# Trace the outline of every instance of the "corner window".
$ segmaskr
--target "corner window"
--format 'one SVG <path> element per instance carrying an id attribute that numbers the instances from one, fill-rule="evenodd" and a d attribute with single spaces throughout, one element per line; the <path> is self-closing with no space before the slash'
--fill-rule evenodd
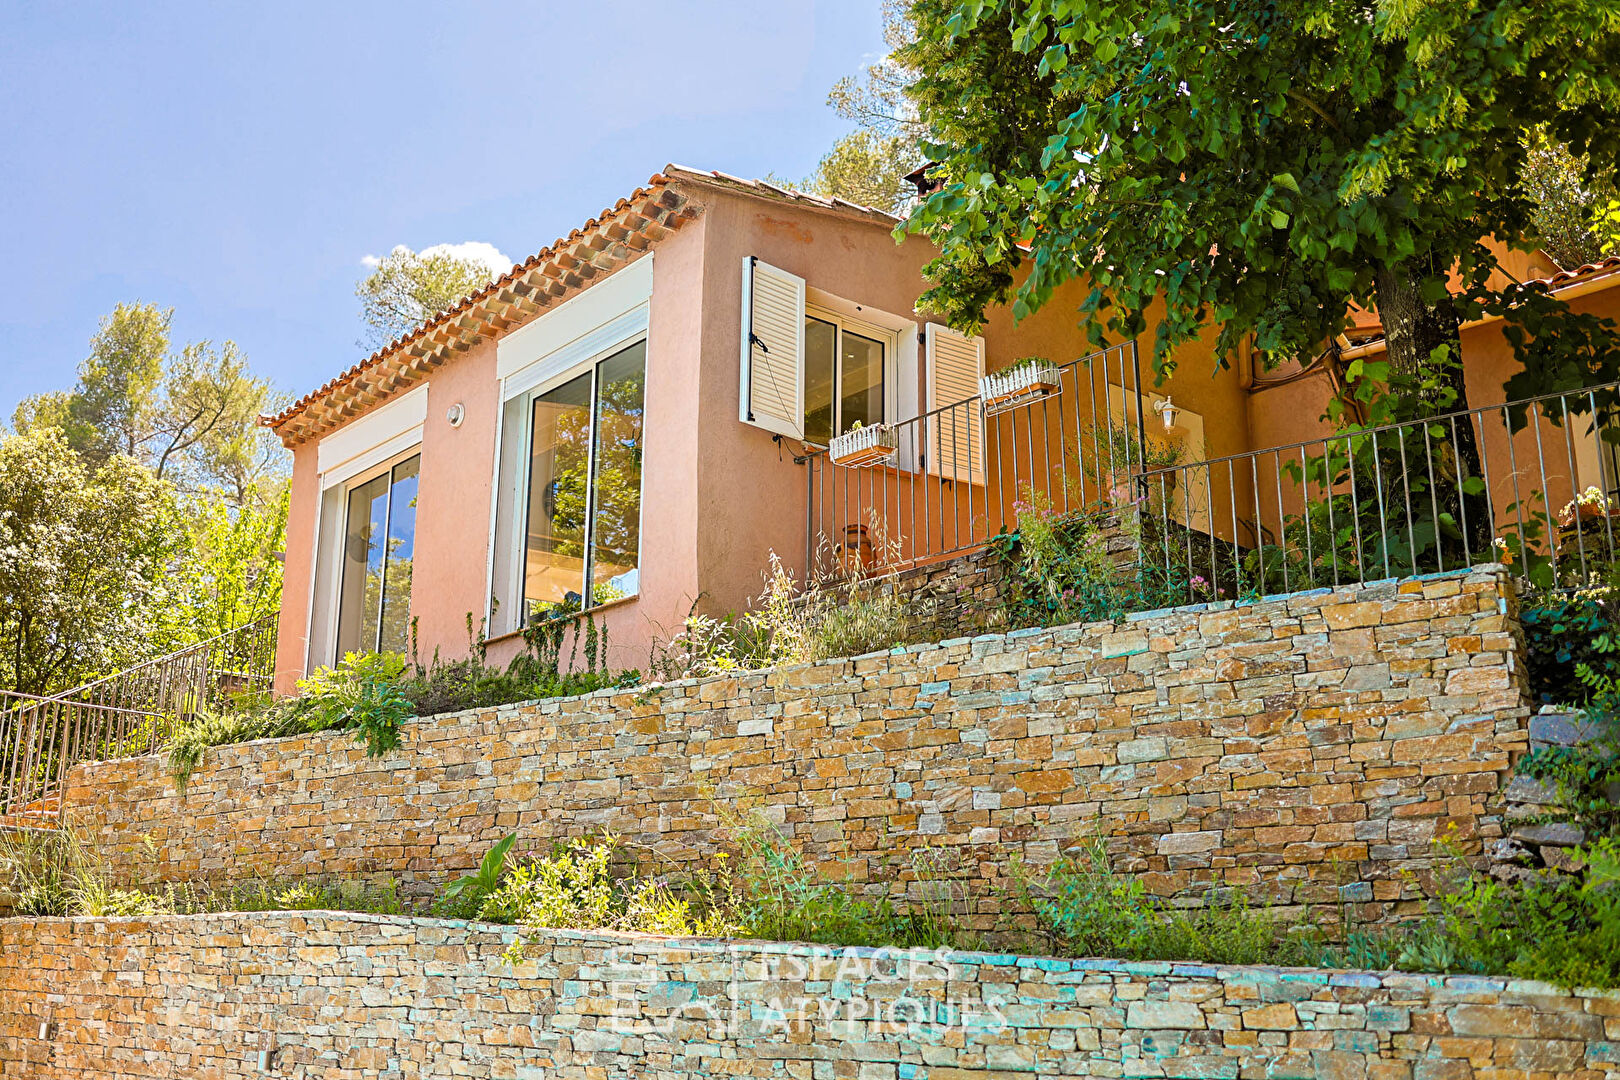
<path id="1" fill-rule="evenodd" d="M 338 616 L 337 653 L 379 651 L 407 652 L 409 645 L 409 617 L 420 457 L 419 453 L 350 484 L 346 490 L 342 565 Z"/>
<path id="2" fill-rule="evenodd" d="M 886 378 L 886 348 L 894 335 L 831 314 L 817 312 L 805 318 L 804 419 L 804 439 L 819 446 L 859 425 L 868 426 L 885 422 Z"/>
<path id="3" fill-rule="evenodd" d="M 641 490 L 646 348 L 644 339 L 596 362 L 585 371 L 533 397 L 529 415 L 529 456 L 522 580 L 525 623 L 638 595 Z"/>

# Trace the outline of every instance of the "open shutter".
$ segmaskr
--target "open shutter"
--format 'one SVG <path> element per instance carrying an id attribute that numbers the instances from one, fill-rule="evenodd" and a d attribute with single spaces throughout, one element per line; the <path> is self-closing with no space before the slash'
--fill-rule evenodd
<path id="1" fill-rule="evenodd" d="M 740 419 L 778 434 L 803 439 L 803 391 L 805 304 L 805 280 L 747 255 L 743 261 Z"/>
<path id="2" fill-rule="evenodd" d="M 926 344 L 928 436 L 927 470 L 943 478 L 979 484 L 984 483 L 984 438 L 981 403 L 978 399 L 980 378 L 983 373 L 983 338 L 965 336 L 939 324 L 929 323 L 926 327 Z"/>

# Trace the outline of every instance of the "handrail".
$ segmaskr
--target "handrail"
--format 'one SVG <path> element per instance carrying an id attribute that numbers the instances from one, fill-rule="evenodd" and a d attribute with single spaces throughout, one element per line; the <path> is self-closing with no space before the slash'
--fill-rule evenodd
<path id="1" fill-rule="evenodd" d="M 279 618 L 279 612 L 265 615 L 240 626 L 203 640 L 185 645 L 174 651 L 142 662 L 132 667 L 121 670 L 39 700 L 44 701 L 58 701 L 117 680 L 126 678 L 152 667 L 171 662 L 187 653 L 247 632 L 275 626 Z"/>
<path id="2" fill-rule="evenodd" d="M 279 615 L 270 615 L 60 693 L 44 696 L 0 690 L 0 698 L 18 702 L 0 713 L 0 817 L 24 811 L 33 819 L 52 813 L 69 769 L 80 763 L 149 753 L 166 743 L 176 723 L 202 710 L 230 709 L 241 691 L 269 690 L 274 672 L 275 636 Z"/>
<path id="3" fill-rule="evenodd" d="M 158 715 L 145 710 L 133 709 L 88 702 L 73 702 L 74 706 L 97 710 L 140 715 Z M 44 697 L 7 690 L 0 690 L 0 696 L 21 699 L 28 702 L 39 704 L 48 704 L 63 701 L 63 696 Z M 16 706 L 20 709 L 29 706 Z"/>

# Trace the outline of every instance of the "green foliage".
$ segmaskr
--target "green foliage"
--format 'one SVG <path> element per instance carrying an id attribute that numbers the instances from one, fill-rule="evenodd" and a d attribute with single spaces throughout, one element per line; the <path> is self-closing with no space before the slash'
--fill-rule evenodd
<path id="1" fill-rule="evenodd" d="M 73 451 L 60 431 L 47 427 L 21 434 L 0 435 L 0 687 L 35 694 L 64 689 L 143 655 L 150 614 L 166 600 L 169 568 L 186 553 L 185 541 L 173 496 L 151 473 L 127 457 L 115 456 L 94 469 Z"/>
<path id="2" fill-rule="evenodd" d="M 450 917 L 467 918 L 477 913 L 488 896 L 496 890 L 505 869 L 507 855 L 516 842 L 517 834 L 513 833 L 497 842 L 482 858 L 478 869 L 474 874 L 466 875 L 451 882 L 444 888 L 435 904 L 435 910 Z"/>
<path id="3" fill-rule="evenodd" d="M 847 884 L 822 879 L 784 835 L 762 813 L 719 808 L 724 831 L 740 851 L 739 865 L 726 882 L 729 900 L 744 935 L 761 939 L 894 948 L 970 948 L 976 942 L 956 925 L 951 912 L 957 893 L 946 863 L 924 850 L 914 855 L 912 868 L 923 889 L 919 901 L 906 910 L 900 910 L 886 897 L 873 901 L 856 895 Z"/>
<path id="4" fill-rule="evenodd" d="M 416 716 L 411 704 L 395 683 L 407 668 L 405 658 L 397 654 L 372 652 L 360 654 L 348 653 L 336 668 L 322 668 L 298 683 L 299 695 L 289 707 L 308 730 L 356 729 L 356 739 L 365 743 L 368 756 L 380 756 L 398 746 L 400 725 Z"/>
<path id="5" fill-rule="evenodd" d="M 1183 551 L 1174 544 L 1163 544 L 1145 534 L 1137 509 L 1130 504 L 1118 509 L 1101 504 L 1065 512 L 1057 508 L 1048 494 L 1025 487 L 1015 507 L 1016 529 L 991 538 L 987 547 L 1009 571 L 1011 587 L 1004 598 L 1013 626 L 1045 626 L 1117 619 L 1129 613 L 1215 597 L 1215 587 L 1185 568 Z M 1130 537 L 1143 557 L 1117 565 L 1107 550 L 1106 533 L 1114 529 Z"/>
<path id="6" fill-rule="evenodd" d="M 1620 665 L 1620 644 L 1615 635 L 1615 622 L 1610 614 L 1602 631 L 1586 643 L 1602 667 L 1596 668 L 1586 661 L 1575 661 L 1576 676 L 1585 693 L 1583 738 L 1574 746 L 1553 745 L 1534 748 L 1517 762 L 1518 773 L 1553 786 L 1557 806 L 1541 820 L 1567 821 L 1579 826 L 1588 840 L 1605 839 L 1620 842 L 1620 680 L 1614 672 Z"/>
<path id="7" fill-rule="evenodd" d="M 537 929 L 565 928 L 628 931 L 686 936 L 733 936 L 738 929 L 713 886 L 698 886 L 696 891 L 675 889 L 664 877 L 646 877 L 633 871 L 614 873 L 619 857 L 619 841 L 609 834 L 597 840 L 578 838 L 555 845 L 550 855 L 509 856 L 511 836 L 501 842 L 486 857 L 478 875 L 452 883 L 435 902 L 435 912 Z M 514 961 L 522 955 L 523 939 L 508 954 Z"/>
<path id="8" fill-rule="evenodd" d="M 903 212 L 913 188 L 905 180 L 906 175 L 922 163 L 916 155 L 914 142 L 901 135 L 886 135 L 867 129 L 858 129 L 839 138 L 817 164 L 815 172 L 801 183 L 783 185 L 820 195 L 896 213 Z"/>
<path id="9" fill-rule="evenodd" d="M 596 669 L 559 673 L 559 649 L 545 645 L 546 635 L 535 635 L 536 647 L 518 656 L 504 671 L 486 665 L 476 641 L 473 656 L 449 662 L 436 657 L 427 665 L 409 663 L 402 655 L 386 652 L 350 653 L 334 668 L 320 668 L 298 683 L 299 695 L 274 702 L 248 703 L 231 712 L 203 712 L 177 720 L 169 740 L 170 770 L 181 790 L 209 747 L 324 730 L 354 730 L 356 740 L 365 743 L 368 756 L 382 756 L 398 747 L 402 725 L 415 717 L 589 692 L 608 687 L 635 685 L 639 672 Z M 601 653 L 600 640 L 592 636 L 593 665 Z"/>
<path id="10" fill-rule="evenodd" d="M 447 245 L 428 248 L 419 253 L 399 244 L 387 255 L 378 259 L 371 273 L 357 284 L 355 292 L 361 303 L 362 317 L 368 333 L 363 345 L 375 350 L 408 333 L 494 279 L 493 263 L 506 261 L 491 247 L 485 257 L 472 257 Z"/>
<path id="11" fill-rule="evenodd" d="M 276 439 L 257 424 L 257 417 L 275 403 L 268 381 L 254 377 L 232 341 L 217 348 L 205 340 L 171 351 L 172 309 L 160 309 L 154 304 L 119 304 L 101 323 L 73 390 L 29 399 L 21 404 L 13 421 L 20 432 L 54 427 L 93 466 L 119 456 L 135 459 L 185 493 L 225 499 L 233 506 L 244 506 L 279 486 L 289 457 Z"/>
<path id="12" fill-rule="evenodd" d="M 1609 594 L 1587 591 L 1572 593 L 1557 591 L 1533 595 L 1521 606 L 1520 617 L 1527 643 L 1526 663 L 1532 696 L 1540 703 L 1586 705 L 1592 693 L 1577 673 L 1582 666 L 1597 675 L 1620 678 L 1620 656 L 1598 644 L 1613 623 Z"/>
<path id="13" fill-rule="evenodd" d="M 306 717 L 285 704 L 225 712 L 203 712 L 179 718 L 174 724 L 168 739 L 169 769 L 178 791 L 183 797 L 190 777 L 211 747 L 282 737 L 310 730 Z"/>
<path id="14" fill-rule="evenodd" d="M 275 614 L 281 605 L 283 566 L 278 556 L 284 547 L 289 491 L 286 487 L 235 509 L 218 500 L 188 500 L 180 509 L 189 548 L 185 556 L 173 562 L 162 583 L 162 596 L 149 615 L 150 652 L 162 653 L 208 639 Z"/>
<path id="15" fill-rule="evenodd" d="M 802 587 L 773 550 L 764 577 L 765 588 L 743 615 L 720 618 L 690 612 L 680 629 L 667 641 L 655 643 L 649 666 L 660 678 L 696 677 L 868 653 L 894 647 L 908 640 L 911 628 L 906 604 L 893 588 L 884 583 L 861 580 L 837 581 L 827 569 L 817 570 L 809 587 Z M 887 543 L 879 534 L 877 547 Z"/>
<path id="16" fill-rule="evenodd" d="M 1038 926 L 1050 948 L 1067 955 L 1102 956 L 1131 960 L 1178 960 L 1208 963 L 1306 965 L 1322 957 L 1323 941 L 1305 927 L 1282 924 L 1266 908 L 1251 907 L 1241 890 L 1211 895 L 1200 908 L 1173 908 L 1167 901 L 1148 892 L 1141 878 L 1114 873 L 1103 842 L 1095 838 L 1039 873 L 1019 864 L 1013 871 L 1014 890 L 1035 914 Z"/>
<path id="17" fill-rule="evenodd" d="M 857 896 L 844 884 L 821 880 L 783 835 L 761 815 L 721 806 L 722 834 L 738 848 L 738 858 L 720 852 L 712 869 L 680 880 L 668 875 L 648 875 L 631 866 L 617 837 L 577 838 L 556 844 L 548 855 L 511 854 L 512 836 L 503 840 L 487 853 L 478 872 L 450 883 L 434 902 L 435 913 L 531 927 L 622 930 L 688 936 L 741 936 L 834 944 L 927 948 L 972 948 L 977 941 L 958 927 L 952 910 L 963 895 L 958 873 L 947 858 L 927 850 L 916 853 L 911 870 L 918 883 L 919 897 L 902 912 L 887 900 L 870 901 Z"/>
<path id="18" fill-rule="evenodd" d="M 1456 347 L 1462 321 L 1499 312 L 1525 332 L 1511 339 L 1526 367 L 1519 389 L 1562 387 L 1579 367 L 1593 383 L 1620 369 L 1620 348 L 1543 291 L 1493 288 L 1488 280 L 1497 262 L 1481 237 L 1518 238 L 1533 231 L 1534 198 L 1524 182 L 1527 130 L 1569 146 L 1591 182 L 1615 176 L 1620 142 L 1610 137 L 1620 110 L 1620 31 L 1607 0 L 1576 0 L 1540 8 L 1514 0 L 1397 3 L 1366 0 L 1296 0 L 1237 5 L 1219 0 L 1062 0 L 1034 5 L 1012 0 L 918 0 L 910 9 L 918 39 L 896 58 L 919 74 L 910 88 L 944 187 L 915 210 L 907 226 L 939 244 L 924 302 L 964 329 L 982 322 L 986 306 L 1009 299 L 1018 319 L 1045 305 L 1059 286 L 1077 278 L 1091 288 L 1078 310 L 1092 342 L 1134 337 L 1146 330 L 1149 309 L 1164 312 L 1154 334 L 1154 365 L 1167 371 L 1176 345 L 1207 333 L 1224 363 L 1249 336 L 1268 361 L 1313 356 L 1350 325 L 1354 307 L 1379 309 L 1398 370 L 1413 371 L 1439 346 Z M 1447 276 L 1456 273 L 1462 294 L 1451 300 Z"/>
<path id="19" fill-rule="evenodd" d="M 158 889 L 139 889 L 116 884 L 90 839 L 70 825 L 54 830 L 0 830 L 0 890 L 10 891 L 15 915 L 116 917 L 246 911 L 304 910 L 337 910 L 397 914 L 404 909 L 391 878 L 377 881 L 252 879 L 221 887 L 197 883 L 170 884 Z"/>
<path id="20" fill-rule="evenodd" d="M 856 129 L 839 138 L 820 160 L 814 174 L 801 184 L 783 185 L 903 215 L 914 190 L 903 178 L 927 161 L 917 142 L 924 132 L 905 95 L 905 88 L 915 77 L 915 73 L 897 60 L 898 51 L 914 38 L 907 0 L 883 0 L 881 7 L 886 53 L 875 62 L 867 65 L 859 75 L 840 78 L 829 94 L 828 103 L 840 117 L 855 124 Z"/>
<path id="21" fill-rule="evenodd" d="M 1602 212 L 1610 202 L 1620 197 L 1612 181 L 1590 184 L 1585 181 L 1586 164 L 1571 154 L 1568 148 L 1537 135 L 1531 135 L 1522 179 L 1537 208 L 1531 213 L 1537 241 L 1562 269 L 1569 270 L 1603 259 L 1605 250 L 1620 238 L 1619 222 L 1608 221 Z"/>
<path id="22" fill-rule="evenodd" d="M 1438 899 L 1438 911 L 1415 925 L 1383 934 L 1385 948 L 1395 955 L 1394 966 L 1404 970 L 1504 975 L 1541 980 L 1568 987 L 1613 987 L 1620 984 L 1620 892 L 1613 888 L 1611 874 L 1620 851 L 1614 838 L 1607 838 L 1579 854 L 1597 871 L 1581 876 L 1543 873 L 1512 885 L 1477 874 L 1457 859 L 1451 880 Z"/>

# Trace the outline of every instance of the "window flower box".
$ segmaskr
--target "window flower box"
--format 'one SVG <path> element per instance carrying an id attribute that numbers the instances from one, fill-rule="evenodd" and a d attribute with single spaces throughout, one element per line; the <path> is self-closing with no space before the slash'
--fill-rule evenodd
<path id="1" fill-rule="evenodd" d="M 884 424 L 856 427 L 845 433 L 831 439 L 828 449 L 829 458 L 835 464 L 847 467 L 868 467 L 884 463 L 893 457 L 897 450 L 897 436 L 893 429 Z"/>
<path id="2" fill-rule="evenodd" d="M 1060 389 L 1060 372 L 1056 364 L 1043 360 L 1017 364 L 1005 370 L 984 375 L 980 380 L 980 394 L 984 409 L 989 413 L 1032 402 L 1058 393 Z"/>

